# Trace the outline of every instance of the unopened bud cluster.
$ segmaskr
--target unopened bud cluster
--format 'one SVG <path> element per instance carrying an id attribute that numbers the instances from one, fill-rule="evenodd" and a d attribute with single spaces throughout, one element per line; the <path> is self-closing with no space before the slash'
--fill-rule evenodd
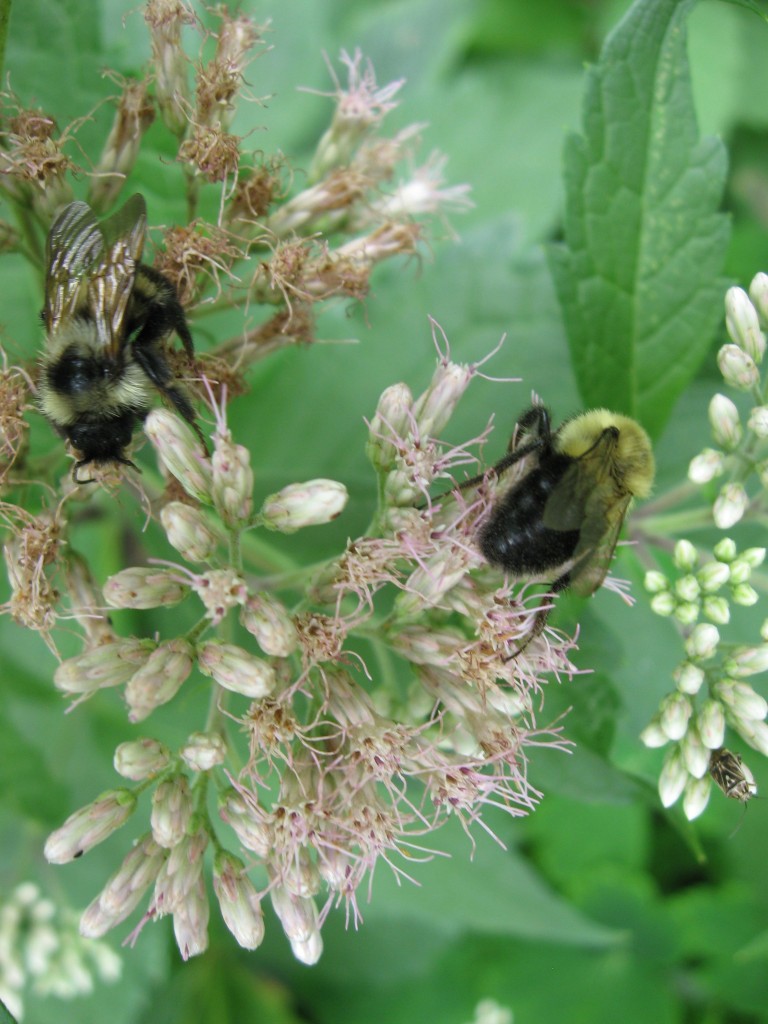
<path id="1" fill-rule="evenodd" d="M 750 647 L 724 644 L 718 626 L 728 623 L 730 615 L 712 611 L 706 602 L 714 590 L 728 584 L 731 588 L 730 600 L 737 604 L 752 604 L 758 598 L 747 581 L 753 568 L 763 563 L 765 549 L 748 549 L 739 554 L 732 540 L 723 540 L 715 549 L 715 559 L 693 572 L 699 556 L 690 542 L 679 542 L 675 550 L 676 567 L 686 572 L 673 587 L 661 573 L 648 573 L 645 586 L 653 595 L 652 604 L 659 614 L 673 615 L 685 628 L 685 658 L 673 673 L 677 689 L 663 699 L 657 712 L 641 737 L 648 747 L 669 746 L 658 785 L 663 804 L 671 807 L 682 795 L 684 812 L 690 820 L 701 814 L 708 803 L 712 779 L 716 776 L 711 767 L 724 743 L 726 727 L 730 728 L 758 752 L 768 756 L 768 703 L 746 679 L 768 671 L 768 621 L 762 629 L 762 644 Z M 700 610 L 711 620 L 697 623 Z"/>
<path id="2" fill-rule="evenodd" d="M 26 991 L 32 991 L 68 1000 L 91 994 L 96 978 L 103 983 L 113 983 L 120 978 L 123 962 L 107 944 L 82 938 L 77 931 L 77 920 L 69 908 L 63 910 L 41 893 L 37 885 L 31 882 L 23 882 L 5 895 L 0 902 L 0 999 L 5 1010 L 17 1020 L 22 1020 Z"/>
<path id="3" fill-rule="evenodd" d="M 752 571 L 764 563 L 766 548 L 749 548 L 739 553 L 733 540 L 727 537 L 716 545 L 713 551 L 714 558 L 704 562 L 693 544 L 686 540 L 679 541 L 674 548 L 674 564 L 680 574 L 673 581 L 658 569 L 647 572 L 645 578 L 645 589 L 651 596 L 651 609 L 661 616 L 672 617 L 686 627 L 691 627 L 702 617 L 721 627 L 730 621 L 732 605 L 747 607 L 757 603 L 758 594 L 750 582 Z"/>
<path id="4" fill-rule="evenodd" d="M 713 516 L 716 526 L 727 531 L 742 519 L 749 508 L 751 499 L 747 486 L 748 479 L 754 472 L 762 489 L 768 485 L 768 459 L 763 443 L 768 434 L 768 405 L 764 403 L 761 369 L 766 343 L 768 275 L 759 272 L 751 283 L 749 293 L 738 287 L 731 287 L 725 296 L 726 326 L 731 342 L 723 346 L 718 353 L 718 365 L 726 384 L 733 389 L 749 394 L 753 402 L 744 424 L 737 404 L 724 394 L 716 394 L 709 404 L 709 419 L 715 447 L 704 448 L 689 464 L 689 480 L 700 485 L 707 485 L 718 478 L 722 480 L 713 504 Z"/>

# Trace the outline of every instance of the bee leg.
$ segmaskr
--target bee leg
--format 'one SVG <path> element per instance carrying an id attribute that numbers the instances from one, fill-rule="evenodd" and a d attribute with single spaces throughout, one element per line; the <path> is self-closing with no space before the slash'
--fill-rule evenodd
<path id="1" fill-rule="evenodd" d="M 176 410 L 192 427 L 197 435 L 206 454 L 208 454 L 207 442 L 197 422 L 196 413 L 188 396 L 182 388 L 173 383 L 174 378 L 162 352 L 154 344 L 155 339 L 151 338 L 148 343 L 144 338 L 146 326 L 132 344 L 133 357 L 155 387 L 173 406 Z"/>
<path id="2" fill-rule="evenodd" d="M 539 607 L 534 616 L 527 635 L 512 654 L 507 656 L 502 659 L 504 663 L 517 658 L 529 645 L 535 639 L 544 631 L 552 608 L 551 603 L 544 601 Z M 554 595 L 567 588 L 571 580 L 571 569 L 554 581 L 550 588 L 550 593 Z"/>

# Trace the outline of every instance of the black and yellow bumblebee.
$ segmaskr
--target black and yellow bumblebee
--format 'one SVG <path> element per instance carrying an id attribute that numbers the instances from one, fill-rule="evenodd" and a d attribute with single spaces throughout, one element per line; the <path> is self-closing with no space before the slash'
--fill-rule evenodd
<path id="1" fill-rule="evenodd" d="M 191 362 L 195 353 L 192 337 L 174 286 L 162 274 L 141 262 L 148 217 L 144 198 L 136 193 L 112 216 L 99 224 L 88 204 L 76 200 L 62 209 L 52 224 L 47 238 L 45 300 L 42 316 L 48 339 L 40 360 L 39 407 L 59 434 L 69 441 L 78 458 L 72 473 L 77 483 L 92 482 L 93 476 L 82 477 L 83 468 L 112 463 L 133 466 L 126 453 L 136 427 L 148 414 L 154 392 L 159 392 L 200 434 L 190 398 L 171 370 L 164 349 L 165 339 L 175 330 Z"/>
<path id="2" fill-rule="evenodd" d="M 520 415 L 506 455 L 492 469 L 497 478 L 522 459 L 531 459 L 522 477 L 500 495 L 478 532 L 477 543 L 485 559 L 520 581 L 551 577 L 550 592 L 557 593 L 569 588 L 582 595 L 591 595 L 602 585 L 612 558 L 620 530 L 632 499 L 648 497 L 653 483 L 655 467 L 651 443 L 646 431 L 632 418 L 600 408 L 572 417 L 553 432 L 549 410 L 538 404 Z M 540 608 L 518 654 L 546 625 L 549 605 Z M 478 477 L 461 485 L 462 489 L 483 479 Z"/>

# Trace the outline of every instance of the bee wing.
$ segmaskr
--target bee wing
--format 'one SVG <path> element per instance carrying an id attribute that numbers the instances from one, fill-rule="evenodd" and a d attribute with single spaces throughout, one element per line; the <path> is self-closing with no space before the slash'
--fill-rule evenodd
<path id="1" fill-rule="evenodd" d="M 48 235 L 46 250 L 46 275 L 44 321 L 49 332 L 57 327 L 62 318 L 73 316 L 82 298 L 83 283 L 92 268 L 98 264 L 104 249 L 104 240 L 101 229 L 89 206 L 85 202 L 76 201 L 67 205 L 53 222 Z"/>
<path id="2" fill-rule="evenodd" d="M 147 222 L 145 201 L 141 195 L 135 193 L 118 212 L 100 226 L 104 241 L 104 249 L 98 267 L 88 275 L 88 297 L 99 337 L 102 341 L 108 355 L 115 357 L 124 341 L 122 326 L 134 285 L 137 265 L 142 254 Z"/>
<path id="3" fill-rule="evenodd" d="M 49 232 L 47 243 L 46 299 L 43 317 L 48 331 L 55 330 L 62 319 L 71 318 L 82 308 L 84 299 L 96 325 L 98 335 L 109 354 L 116 355 L 121 342 L 121 328 L 133 288 L 136 270 L 143 248 L 146 226 L 146 207 L 143 197 L 136 194 L 113 216 L 100 224 L 87 204 L 79 201 L 68 204 L 55 220 Z"/>
<path id="4" fill-rule="evenodd" d="M 622 524 L 631 500 L 631 495 L 617 496 L 613 482 L 607 470 L 606 452 L 597 448 L 576 460 L 568 468 L 547 502 L 543 515 L 543 523 L 550 529 L 562 531 L 579 530 L 579 538 L 570 563 L 570 588 L 581 595 L 591 595 L 601 586 L 609 568 Z"/>

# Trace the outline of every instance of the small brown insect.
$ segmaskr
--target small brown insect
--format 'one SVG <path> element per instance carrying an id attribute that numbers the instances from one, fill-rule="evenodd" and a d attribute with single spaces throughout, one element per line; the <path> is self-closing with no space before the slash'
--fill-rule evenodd
<path id="1" fill-rule="evenodd" d="M 744 764 L 740 756 L 722 747 L 712 751 L 709 763 L 709 772 L 712 779 L 727 797 L 746 803 L 756 795 L 757 787 L 750 769 Z"/>

